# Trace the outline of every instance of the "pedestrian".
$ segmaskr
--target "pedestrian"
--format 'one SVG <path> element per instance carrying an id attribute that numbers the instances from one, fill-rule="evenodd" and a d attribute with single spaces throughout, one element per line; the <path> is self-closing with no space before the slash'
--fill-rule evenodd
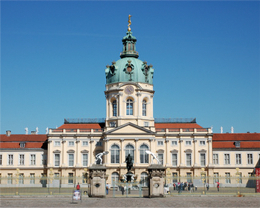
<path id="1" fill-rule="evenodd" d="M 207 192 L 209 189 L 209 183 L 206 183 Z"/>
<path id="2" fill-rule="evenodd" d="M 76 187 L 77 190 L 80 190 L 80 187 L 79 182 Z"/>
<path id="3" fill-rule="evenodd" d="M 174 185 L 174 191 L 176 188 L 175 189 L 176 185 L 174 182 L 173 187 Z"/>
<path id="4" fill-rule="evenodd" d="M 217 183 L 217 189 L 219 193 L 219 183 Z"/>
<path id="5" fill-rule="evenodd" d="M 108 195 L 109 187 L 108 182 L 106 185 L 106 195 Z"/>

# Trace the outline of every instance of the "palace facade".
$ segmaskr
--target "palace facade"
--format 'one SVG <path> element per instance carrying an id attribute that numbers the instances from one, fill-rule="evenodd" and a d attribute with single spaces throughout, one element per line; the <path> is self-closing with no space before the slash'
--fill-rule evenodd
<path id="1" fill-rule="evenodd" d="M 179 178 L 185 176 L 188 181 L 204 172 L 208 176 L 214 176 L 217 181 L 220 176 L 228 177 L 237 173 L 238 169 L 241 176 L 253 173 L 254 168 L 260 157 L 260 133 L 234 134 L 213 134 L 212 128 L 204 128 L 196 123 L 196 119 L 155 119 L 153 113 L 153 107 L 154 91 L 153 86 L 154 70 L 152 65 L 138 59 L 139 55 L 136 49 L 136 40 L 129 26 L 126 36 L 122 38 L 123 48 L 119 60 L 106 67 L 105 71 L 106 81 L 105 95 L 106 99 L 106 119 L 65 119 L 64 124 L 57 128 L 49 130 L 48 135 L 11 135 L 11 132 L 1 136 L 0 146 L 1 150 L 0 157 L 1 177 L 9 178 L 0 186 L 13 186 L 12 178 L 16 175 L 22 178 L 26 176 L 33 179 L 29 183 L 33 186 L 38 183 L 33 180 L 34 176 L 68 177 L 68 180 L 59 182 L 61 186 L 74 186 L 77 182 L 86 183 L 88 168 L 94 164 L 96 154 L 106 151 L 110 152 L 103 156 L 103 165 L 107 168 L 108 182 L 120 180 L 127 171 L 125 161 L 126 156 L 130 154 L 134 160 L 132 172 L 136 175 L 137 179 L 143 181 L 148 176 L 147 168 L 153 163 L 158 163 L 145 151 L 148 150 L 156 154 L 161 164 L 167 168 L 167 175 L 173 177 L 170 183 L 183 180 Z M 75 177 L 79 179 L 70 179 Z"/>

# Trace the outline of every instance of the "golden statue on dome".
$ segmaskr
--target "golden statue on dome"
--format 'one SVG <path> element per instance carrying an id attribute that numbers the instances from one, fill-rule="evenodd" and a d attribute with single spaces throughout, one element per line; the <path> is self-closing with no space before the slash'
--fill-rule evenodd
<path id="1" fill-rule="evenodd" d="M 129 17 L 128 24 L 129 22 L 128 27 L 128 31 L 131 31 L 130 24 L 131 26 L 131 18 L 130 20 L 131 16 L 129 13 Z"/>

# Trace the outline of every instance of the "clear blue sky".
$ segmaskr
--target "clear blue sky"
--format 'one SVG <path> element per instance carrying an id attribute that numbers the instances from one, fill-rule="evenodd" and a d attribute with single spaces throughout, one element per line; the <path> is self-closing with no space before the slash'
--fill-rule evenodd
<path id="1" fill-rule="evenodd" d="M 132 31 L 137 40 L 137 49 L 140 59 L 153 65 L 155 70 L 154 79 L 154 118 L 197 118 L 197 123 L 206 128 L 212 126 L 215 133 L 219 132 L 222 125 L 225 132 L 229 132 L 232 125 L 236 133 L 249 132 L 260 132 L 260 2 L 233 1 L 229 2 L 188 1 L 184 2 L 170 1 L 161 2 L 145 1 L 140 2 L 134 1 L 97 1 L 80 1 L 76 2 L 68 1 L 47 1 L 39 2 L 33 1 L 11 2 L 1 1 L 1 134 L 10 129 L 14 134 L 24 134 L 27 126 L 30 132 L 39 126 L 39 133 L 44 134 L 46 127 L 53 128 L 62 125 L 64 118 L 105 118 L 105 69 L 107 64 L 120 59 L 119 55 L 122 50 L 122 39 L 127 30 L 128 14 L 132 15 Z"/>

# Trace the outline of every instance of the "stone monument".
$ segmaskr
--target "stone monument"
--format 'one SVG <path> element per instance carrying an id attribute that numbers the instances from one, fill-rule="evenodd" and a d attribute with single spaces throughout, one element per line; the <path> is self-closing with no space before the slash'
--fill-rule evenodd
<path id="1" fill-rule="evenodd" d="M 156 154 L 149 152 L 151 151 L 146 151 L 146 153 L 152 155 L 154 160 L 155 158 L 158 163 L 159 164 L 152 164 L 148 167 L 149 191 L 149 196 L 150 198 L 155 197 L 164 197 L 164 188 L 165 178 L 164 180 L 165 174 L 165 170 L 166 168 L 161 164 L 160 163 L 158 159 L 155 155 Z"/>
<path id="2" fill-rule="evenodd" d="M 106 181 L 107 177 L 106 172 L 106 167 L 102 165 L 102 156 L 107 154 L 110 152 L 106 151 L 96 155 L 96 157 L 95 164 L 94 164 L 90 167 L 89 168 L 89 178 L 90 182 L 89 192 L 88 192 L 90 197 L 106 197 Z M 98 163 L 100 164 L 97 164 Z"/>

